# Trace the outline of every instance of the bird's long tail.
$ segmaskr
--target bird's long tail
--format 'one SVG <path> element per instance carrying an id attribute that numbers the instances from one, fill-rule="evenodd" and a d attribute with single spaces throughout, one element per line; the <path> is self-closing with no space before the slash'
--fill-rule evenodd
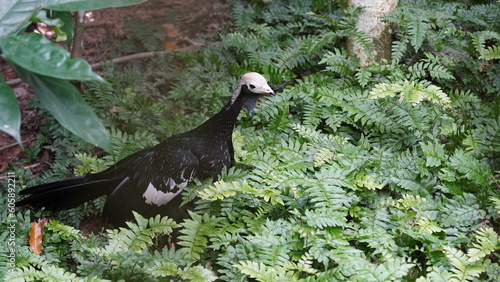
<path id="1" fill-rule="evenodd" d="M 80 176 L 54 181 L 25 189 L 20 192 L 21 195 L 30 195 L 16 203 L 17 206 L 30 205 L 37 207 L 44 207 L 48 210 L 55 211 L 70 209 L 78 206 L 88 201 L 107 194 L 112 185 L 112 180 L 104 179 L 91 179 L 87 176 Z"/>

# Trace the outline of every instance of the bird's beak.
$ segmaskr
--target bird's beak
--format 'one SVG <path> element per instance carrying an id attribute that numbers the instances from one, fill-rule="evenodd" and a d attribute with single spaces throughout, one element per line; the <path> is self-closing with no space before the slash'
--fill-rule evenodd
<path id="1" fill-rule="evenodd" d="M 275 96 L 275 92 L 269 87 L 267 87 L 264 92 L 263 95 L 266 96 Z"/>

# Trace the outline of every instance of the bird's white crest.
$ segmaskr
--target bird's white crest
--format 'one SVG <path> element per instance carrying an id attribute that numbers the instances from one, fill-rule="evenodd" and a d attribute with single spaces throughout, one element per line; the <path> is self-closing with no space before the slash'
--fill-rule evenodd
<path id="1" fill-rule="evenodd" d="M 179 189 L 175 193 L 171 192 L 164 192 L 159 190 L 154 187 L 152 183 L 149 184 L 146 190 L 143 195 L 147 204 L 153 204 L 159 206 L 165 205 L 181 192 L 182 192 L 182 188 L 187 187 L 188 181 L 177 183 L 170 177 L 165 183 L 172 191 L 175 186 Z"/>
<path id="2" fill-rule="evenodd" d="M 242 85 L 246 85 L 248 89 L 252 92 L 256 94 L 267 95 L 271 94 L 274 95 L 274 92 L 268 84 L 265 78 L 261 74 L 254 72 L 249 72 L 241 76 L 240 80 L 236 89 L 233 93 L 231 100 L 231 104 L 237 99 L 240 93 Z"/>

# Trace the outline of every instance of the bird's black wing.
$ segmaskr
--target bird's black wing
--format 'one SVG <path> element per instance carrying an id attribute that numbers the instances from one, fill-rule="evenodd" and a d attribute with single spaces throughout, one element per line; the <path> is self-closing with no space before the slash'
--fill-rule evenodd
<path id="1" fill-rule="evenodd" d="M 121 174 L 126 176 L 108 197 L 103 212 L 105 217 L 115 226 L 123 226 L 125 221 L 133 219 L 131 211 L 135 211 L 145 217 L 150 217 L 159 214 L 166 215 L 179 221 L 183 216 L 180 208 L 182 188 L 190 184 L 192 180 L 196 176 L 199 166 L 199 159 L 187 146 L 173 142 L 167 142 L 142 152 L 137 156 L 118 163 Z"/>

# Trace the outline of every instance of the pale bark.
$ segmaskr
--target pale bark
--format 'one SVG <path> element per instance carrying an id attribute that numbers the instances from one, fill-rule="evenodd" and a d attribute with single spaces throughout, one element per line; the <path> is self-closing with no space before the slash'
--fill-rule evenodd
<path id="1" fill-rule="evenodd" d="M 363 10 L 357 21 L 356 26 L 357 29 L 364 32 L 369 35 L 375 47 L 374 50 L 370 50 L 371 54 L 376 61 L 379 62 L 383 59 L 390 60 L 391 52 L 391 43 L 392 45 L 391 34 L 392 30 L 389 24 L 382 22 L 380 17 L 396 8 L 398 0 L 349 0 L 349 5 L 362 7 Z M 362 66 L 366 66 L 371 65 L 372 61 L 364 49 L 356 40 L 348 39 L 347 48 L 349 53 L 358 56 L 359 59 Z"/>

